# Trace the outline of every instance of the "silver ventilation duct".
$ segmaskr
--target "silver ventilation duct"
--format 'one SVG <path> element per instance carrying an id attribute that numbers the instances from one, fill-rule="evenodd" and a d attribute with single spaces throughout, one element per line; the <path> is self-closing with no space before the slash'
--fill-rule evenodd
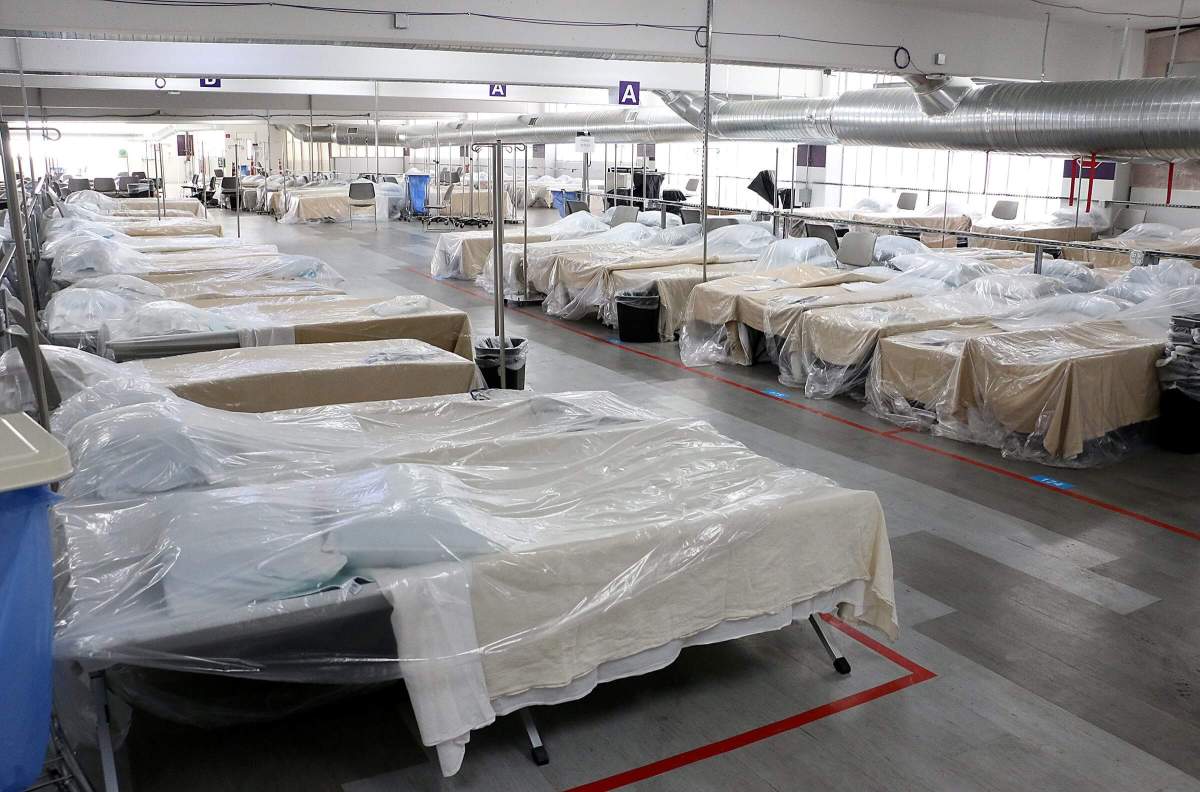
<path id="1" fill-rule="evenodd" d="M 918 82 L 916 91 L 900 86 L 847 92 L 834 99 L 730 101 L 713 113 L 709 134 L 717 138 L 803 142 L 833 142 L 841 144 L 986 151 L 1035 155 L 1098 155 L 1107 157 L 1170 160 L 1200 157 L 1200 78 L 1151 79 L 1052 83 L 1002 83 L 979 85 L 958 80 Z M 694 106 L 696 94 L 660 93 L 671 108 Z M 685 117 L 698 129 L 702 119 L 693 111 Z"/>
<path id="2" fill-rule="evenodd" d="M 711 101 L 710 135 L 715 139 L 969 150 L 1038 155 L 1077 155 L 1164 160 L 1200 158 L 1200 77 L 1054 83 L 1002 83 L 978 85 L 962 78 L 921 76 L 907 78 L 912 87 L 898 86 L 847 92 L 838 97 L 764 100 Z M 703 116 L 703 96 L 694 92 L 658 92 L 668 109 L 609 109 L 380 128 L 380 144 L 415 148 L 460 145 L 497 140 L 538 144 L 571 143 L 580 132 L 589 132 L 597 143 L 656 143 L 697 139 Z M 374 128 L 340 124 L 312 128 L 315 141 L 373 145 Z M 288 129 L 301 140 L 308 141 L 309 128 L 299 124 Z"/>

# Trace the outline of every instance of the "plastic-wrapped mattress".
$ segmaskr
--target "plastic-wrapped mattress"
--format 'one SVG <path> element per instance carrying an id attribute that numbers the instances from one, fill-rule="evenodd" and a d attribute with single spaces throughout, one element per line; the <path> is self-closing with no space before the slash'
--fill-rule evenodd
<path id="1" fill-rule="evenodd" d="M 74 422 L 63 435 L 78 469 L 55 513 L 65 541 L 56 568 L 63 597 L 55 645 L 58 657 L 95 669 L 125 667 L 269 680 L 351 684 L 404 677 L 423 743 L 436 747 L 445 775 L 458 771 L 471 732 L 524 705 L 577 699 L 605 679 L 659 668 L 688 643 L 770 629 L 830 608 L 894 637 L 897 633 L 890 552 L 880 504 L 874 493 L 842 489 L 824 477 L 775 463 L 723 437 L 702 421 L 660 418 L 605 394 L 500 394 L 488 401 L 444 397 L 251 415 L 216 411 L 149 393 L 150 401 L 102 410 Z"/>

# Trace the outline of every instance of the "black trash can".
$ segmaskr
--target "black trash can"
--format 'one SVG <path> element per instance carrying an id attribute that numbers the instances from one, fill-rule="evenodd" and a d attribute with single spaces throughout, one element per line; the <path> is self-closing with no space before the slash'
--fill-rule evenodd
<path id="1" fill-rule="evenodd" d="M 1179 389 L 1169 388 L 1162 392 L 1160 407 L 1160 416 L 1157 429 L 1159 444 L 1166 449 L 1179 453 L 1191 454 L 1200 453 L 1200 400 L 1194 399 Z"/>
<path id="2" fill-rule="evenodd" d="M 475 361 L 487 386 L 493 388 L 501 388 L 500 367 L 500 341 L 497 336 L 476 338 L 474 345 Z M 506 345 L 504 350 L 505 368 L 505 389 L 520 390 L 524 389 L 526 361 L 528 347 L 526 339 L 514 337 L 505 337 Z"/>
<path id="3" fill-rule="evenodd" d="M 616 303 L 618 330 L 620 341 L 628 343 L 659 342 L 658 322 L 660 306 L 660 297 L 656 294 L 641 294 L 624 292 L 616 294 Z"/>

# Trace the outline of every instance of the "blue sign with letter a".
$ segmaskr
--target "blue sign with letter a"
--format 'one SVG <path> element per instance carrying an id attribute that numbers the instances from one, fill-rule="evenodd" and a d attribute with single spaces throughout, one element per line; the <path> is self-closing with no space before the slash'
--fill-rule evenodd
<path id="1" fill-rule="evenodd" d="M 631 105 L 635 106 L 640 105 L 640 81 L 620 81 L 618 92 L 618 105 Z"/>
<path id="2" fill-rule="evenodd" d="M 489 88 L 488 93 L 489 97 L 507 97 L 507 84 L 489 84 Z"/>
<path id="3" fill-rule="evenodd" d="M 199 79 L 200 88 L 221 88 L 221 78 L 211 77 L 204 77 Z"/>

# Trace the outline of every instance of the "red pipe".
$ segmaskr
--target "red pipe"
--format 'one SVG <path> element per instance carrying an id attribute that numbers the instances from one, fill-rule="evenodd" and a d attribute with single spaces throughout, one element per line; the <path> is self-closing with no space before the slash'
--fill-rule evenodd
<path id="1" fill-rule="evenodd" d="M 1088 182 L 1087 199 L 1085 211 L 1090 213 L 1092 206 L 1093 185 L 1097 163 L 1094 153 L 1089 162 Z"/>
<path id="2" fill-rule="evenodd" d="M 1169 163 L 1168 169 L 1166 193 L 1166 203 L 1170 204 L 1172 199 L 1173 187 L 1173 181 L 1175 169 L 1175 162 L 1173 161 Z"/>
<path id="3" fill-rule="evenodd" d="M 1068 206 L 1073 206 L 1075 201 L 1075 196 L 1076 180 L 1079 162 L 1076 158 L 1075 160 L 1071 160 L 1072 165 L 1071 170 L 1069 199 Z"/>

